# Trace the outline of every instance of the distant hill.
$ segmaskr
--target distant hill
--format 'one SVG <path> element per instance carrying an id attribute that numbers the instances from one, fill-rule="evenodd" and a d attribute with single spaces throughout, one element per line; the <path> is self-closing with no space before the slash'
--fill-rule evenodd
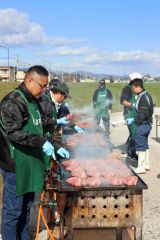
<path id="1" fill-rule="evenodd" d="M 102 74 L 95 73 L 84 71 L 78 71 L 71 73 L 73 74 L 77 74 L 83 76 L 87 77 L 85 76 L 87 76 L 91 78 L 96 78 L 98 80 L 103 79 L 101 78 L 109 79 L 110 77 L 114 77 L 112 78 L 116 79 L 120 78 L 120 76 L 111 74 L 107 74 L 101 73 Z"/>

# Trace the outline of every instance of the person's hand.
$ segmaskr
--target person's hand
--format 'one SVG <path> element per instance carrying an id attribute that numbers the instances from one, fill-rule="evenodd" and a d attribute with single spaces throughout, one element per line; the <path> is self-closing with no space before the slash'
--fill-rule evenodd
<path id="1" fill-rule="evenodd" d="M 81 128 L 79 126 L 75 125 L 74 128 L 78 133 L 84 133 L 85 131 Z"/>
<path id="2" fill-rule="evenodd" d="M 69 152 L 65 149 L 61 147 L 62 148 L 59 148 L 57 152 L 60 156 L 65 158 L 69 158 L 70 156 Z"/>
<path id="3" fill-rule="evenodd" d="M 134 122 L 134 118 L 130 118 L 126 119 L 128 125 L 132 124 Z"/>
<path id="4" fill-rule="evenodd" d="M 136 104 L 137 103 L 133 103 L 132 102 L 131 107 L 135 108 Z"/>
<path id="5" fill-rule="evenodd" d="M 48 141 L 47 141 L 43 144 L 42 149 L 43 151 L 46 156 L 52 156 L 54 160 L 55 159 L 56 159 L 54 151 L 54 148 L 52 144 Z"/>
<path id="6" fill-rule="evenodd" d="M 108 112 L 109 115 L 111 115 L 111 109 L 109 109 Z"/>
<path id="7" fill-rule="evenodd" d="M 64 116 L 63 118 L 57 119 L 57 123 L 59 126 L 59 124 L 63 125 L 67 125 L 69 122 Z"/>

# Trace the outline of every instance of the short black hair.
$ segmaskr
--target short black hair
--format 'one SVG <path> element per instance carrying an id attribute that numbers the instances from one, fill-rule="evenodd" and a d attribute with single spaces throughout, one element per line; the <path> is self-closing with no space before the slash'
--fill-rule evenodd
<path id="1" fill-rule="evenodd" d="M 49 83 L 49 89 L 51 90 L 56 86 L 58 86 L 56 85 L 60 83 L 60 80 L 56 78 L 55 79 L 51 79 Z"/>
<path id="2" fill-rule="evenodd" d="M 38 74 L 38 75 L 49 76 L 49 74 L 46 68 L 40 65 L 36 65 L 31 67 L 26 71 L 26 75 L 27 75 L 34 72 Z"/>
<path id="3" fill-rule="evenodd" d="M 135 87 L 140 86 L 143 90 L 143 80 L 138 78 L 137 78 L 133 80 L 132 79 L 131 86 L 137 86 Z"/>
<path id="4" fill-rule="evenodd" d="M 100 80 L 99 81 L 100 84 L 105 85 L 105 79 L 102 79 Z"/>

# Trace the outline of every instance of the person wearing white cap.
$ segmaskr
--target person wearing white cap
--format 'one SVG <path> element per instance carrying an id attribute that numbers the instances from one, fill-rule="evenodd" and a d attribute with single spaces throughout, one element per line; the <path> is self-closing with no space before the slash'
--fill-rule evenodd
<path id="1" fill-rule="evenodd" d="M 142 75 L 140 73 L 134 72 L 130 74 L 129 75 L 131 81 L 135 79 L 142 79 Z"/>
<path id="2" fill-rule="evenodd" d="M 121 95 L 120 102 L 124 107 L 124 113 L 123 111 L 124 118 L 125 120 L 131 118 L 133 118 L 136 114 L 135 107 L 137 96 L 137 95 L 132 92 L 131 85 L 133 80 L 136 79 L 142 79 L 142 75 L 139 73 L 136 72 L 129 74 L 130 81 L 128 85 L 123 88 L 122 91 Z M 135 136 L 136 127 L 135 123 L 131 123 L 133 124 L 127 124 L 129 132 L 129 136 L 126 142 L 128 156 L 134 159 L 137 159 L 138 157 L 136 153 L 135 146 L 134 138 Z"/>
<path id="3" fill-rule="evenodd" d="M 138 154 L 138 166 L 135 170 L 136 173 L 145 173 L 145 171 L 150 169 L 149 154 L 148 137 L 150 133 L 151 129 L 153 110 L 153 102 L 152 98 L 149 93 L 145 91 L 143 87 L 143 83 L 142 79 L 138 78 L 137 78 L 132 81 L 131 86 L 132 86 L 132 90 L 136 95 L 137 93 L 137 101 L 135 107 L 135 109 L 137 113 L 134 117 L 127 119 L 128 125 L 130 125 L 134 123 L 136 126 L 135 139 L 135 143 L 136 151 Z"/>

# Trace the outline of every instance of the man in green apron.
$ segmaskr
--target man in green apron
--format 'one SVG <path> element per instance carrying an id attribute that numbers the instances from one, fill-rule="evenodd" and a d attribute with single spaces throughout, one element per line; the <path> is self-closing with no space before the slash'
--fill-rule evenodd
<path id="1" fill-rule="evenodd" d="M 120 97 L 120 102 L 124 107 L 124 113 L 123 111 L 124 119 L 126 120 L 129 118 L 133 118 L 136 116 L 137 112 L 135 109 L 135 107 L 137 99 L 137 95 L 133 93 L 131 87 L 132 81 L 136 78 L 142 78 L 142 75 L 139 73 L 132 73 L 129 75 L 130 81 L 130 83 L 122 89 L 121 98 Z M 129 132 L 129 136 L 126 142 L 126 146 L 128 155 L 129 157 L 137 159 L 137 156 L 135 148 L 135 137 L 136 129 L 136 125 L 134 122 L 130 124 L 127 123 L 128 128 Z"/>
<path id="2" fill-rule="evenodd" d="M 151 96 L 144 88 L 142 79 L 138 78 L 135 78 L 132 82 L 132 89 L 135 94 L 137 94 L 137 100 L 135 108 L 136 112 L 137 112 L 136 116 L 127 119 L 128 124 L 133 124 L 133 122 L 136 126 L 135 141 L 135 145 L 136 151 L 138 154 L 138 165 L 136 169 L 135 170 L 136 173 L 145 173 L 145 171 L 150 169 L 149 152 L 149 150 L 148 137 L 152 128 L 152 124 L 153 106 L 153 101 Z"/>
<path id="3" fill-rule="evenodd" d="M 112 108 L 112 104 L 113 98 L 112 94 L 110 90 L 106 88 L 105 84 L 105 80 L 103 79 L 102 78 L 99 82 L 99 88 L 94 92 L 93 97 L 93 103 L 95 114 L 95 121 L 98 126 L 100 124 L 100 120 L 102 119 L 105 129 L 106 136 L 109 137 L 110 121 L 110 115 Z"/>
<path id="4" fill-rule="evenodd" d="M 50 159 L 51 155 L 55 160 L 55 148 L 43 135 L 43 129 L 41 117 L 39 109 L 39 99 L 47 87 L 48 81 L 48 72 L 43 66 L 32 66 L 26 73 L 24 81 L 17 89 L 5 96 L 0 105 L 0 143 L 1 147 L 0 152 L 0 166 L 4 182 L 2 218 L 2 239 L 7 240 L 14 240 L 18 239 L 29 240 L 29 221 L 30 211 L 34 197 L 35 192 L 41 192 L 43 189 L 45 175 L 45 171 L 50 167 Z"/>

